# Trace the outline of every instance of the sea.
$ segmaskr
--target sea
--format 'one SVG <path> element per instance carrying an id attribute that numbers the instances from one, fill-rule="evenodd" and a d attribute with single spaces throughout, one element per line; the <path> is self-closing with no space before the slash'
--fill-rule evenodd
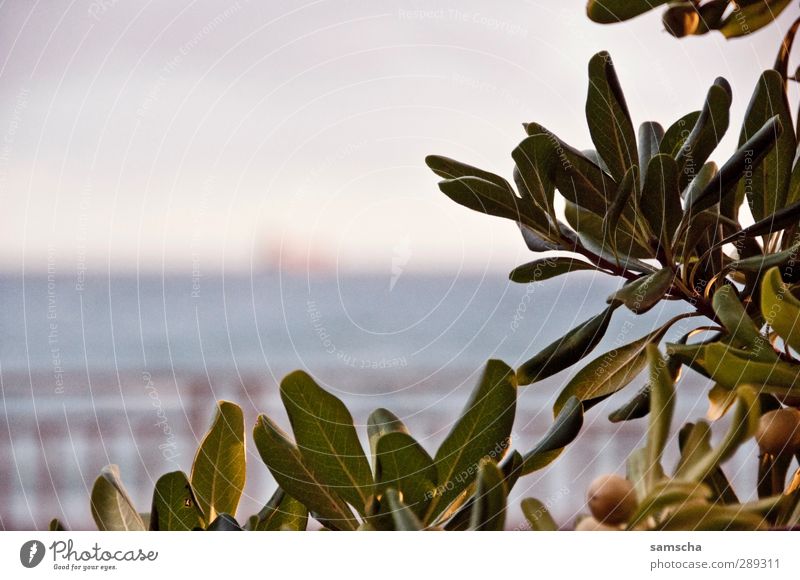
<path id="1" fill-rule="evenodd" d="M 53 517 L 72 530 L 93 528 L 88 497 L 94 480 L 105 465 L 117 464 L 129 494 L 140 513 L 149 513 L 154 482 L 166 471 L 190 471 L 195 449 L 212 419 L 215 400 L 232 400 L 244 408 L 248 429 L 248 482 L 236 517 L 243 521 L 262 507 L 276 485 L 259 458 L 249 434 L 259 412 L 289 428 L 277 389 L 283 375 L 301 368 L 348 405 L 366 449 L 366 423 L 371 410 L 382 407 L 393 411 L 432 455 L 459 416 L 488 359 L 500 359 L 515 368 L 577 324 L 599 312 L 620 282 L 604 274 L 580 272 L 530 284 L 514 284 L 502 272 L 454 273 L 296 273 L 273 270 L 204 275 L 197 272 L 76 274 L 51 268 L 44 272 L 0 275 L 0 530 L 44 530 Z M 609 472 L 624 474 L 627 456 L 644 442 L 646 418 L 613 425 L 606 415 L 633 395 L 645 379 L 641 376 L 623 391 L 588 411 L 582 433 L 553 464 L 520 480 L 509 497 L 508 529 L 525 529 L 518 502 L 532 496 L 546 504 L 561 527 L 569 528 L 585 510 L 585 489 L 594 477 Z M 523 453 L 534 446 L 552 422 L 552 402 L 577 369 L 569 369 L 542 382 L 519 388 L 512 447 Z M 634 340 L 688 307 L 670 301 L 641 316 L 618 308 L 603 341 L 587 360 Z M 708 381 L 689 371 L 680 379 L 673 433 L 685 422 L 701 419 L 706 415 Z M 752 448 L 745 446 L 725 466 L 741 499 L 753 499 L 756 461 Z M 666 339 L 673 339 L 704 319 L 681 321 Z M 664 462 L 668 472 L 675 463 L 677 442 L 672 439 Z M 725 419 L 712 426 L 716 440 L 726 429 Z"/>

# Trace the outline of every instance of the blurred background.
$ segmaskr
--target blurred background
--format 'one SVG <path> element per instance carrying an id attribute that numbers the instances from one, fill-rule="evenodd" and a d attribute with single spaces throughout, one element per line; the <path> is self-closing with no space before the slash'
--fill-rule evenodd
<path id="1" fill-rule="evenodd" d="M 0 385 L 0 529 L 40 529 L 57 516 L 71 529 L 91 528 L 88 494 L 101 466 L 116 462 L 140 512 L 148 512 L 153 483 L 165 470 L 190 469 L 196 444 L 211 420 L 215 399 L 231 399 L 244 406 L 249 430 L 260 411 L 286 425 L 276 386 L 285 373 L 302 367 L 350 406 L 361 435 L 370 410 L 386 406 L 403 419 L 430 453 L 447 433 L 489 357 L 517 366 L 579 322 L 599 311 L 618 280 L 579 273 L 531 286 L 509 284 L 507 271 L 532 258 L 513 223 L 470 212 L 444 198 L 423 161 L 426 154 L 441 153 L 511 177 L 511 151 L 523 137 L 521 122 L 538 121 L 580 150 L 591 146 L 584 118 L 587 60 L 600 49 L 611 51 L 635 123 L 654 119 L 666 126 L 700 105 L 715 76 L 727 77 L 734 89 L 731 130 L 713 158 L 720 160 L 734 149 L 740 122 L 758 75 L 772 64 L 784 31 L 797 15 L 796 4 L 752 38 L 725 41 L 718 33 L 677 41 L 662 31 L 659 10 L 623 25 L 599 26 L 585 18 L 584 0 L 485 2 L 315 0 L 309 2 L 78 0 L 72 2 L 7 0 L 0 5 Z M 582 510 L 586 483 L 602 472 L 624 472 L 624 460 L 644 434 L 641 422 L 612 426 L 605 415 L 635 390 L 633 386 L 588 414 L 583 434 L 554 465 L 519 482 L 511 504 L 530 494 L 552 505 L 556 518 L 566 525 Z M 570 372 L 520 391 L 514 445 L 525 451 L 551 423 L 550 405 Z M 619 310 L 598 353 L 641 336 L 680 307 L 672 306 L 635 318 Z M 250 444 L 247 489 L 239 513 L 241 520 L 262 506 L 275 485 Z M 680 383 L 677 421 L 704 416 L 706 405 L 700 377 L 688 374 Z M 751 486 L 735 457 L 728 475 Z"/>

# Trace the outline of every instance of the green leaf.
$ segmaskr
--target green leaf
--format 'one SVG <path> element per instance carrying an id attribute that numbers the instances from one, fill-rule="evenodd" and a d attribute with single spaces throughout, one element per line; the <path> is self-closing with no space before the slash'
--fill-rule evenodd
<path id="1" fill-rule="evenodd" d="M 719 29 L 726 38 L 732 38 L 747 35 L 769 24 L 790 4 L 791 0 L 758 0 L 731 12 L 723 21 Z"/>
<path id="2" fill-rule="evenodd" d="M 207 522 L 213 521 L 218 513 L 235 514 L 246 480 L 246 466 L 243 413 L 239 406 L 227 401 L 218 401 L 215 417 L 211 427 L 202 440 L 195 456 L 191 473 L 191 485 L 199 507 L 204 515 Z"/>
<path id="3" fill-rule="evenodd" d="M 91 494 L 91 512 L 98 529 L 102 531 L 144 531 L 146 527 L 141 517 L 135 508 L 121 480 L 118 465 L 108 465 L 102 469 L 99 477 L 95 481 Z"/>
<path id="4" fill-rule="evenodd" d="M 523 457 L 522 475 L 527 474 L 542 468 L 556 459 L 563 449 L 577 437 L 583 425 L 583 407 L 578 397 L 570 397 L 565 403 L 541 441 Z"/>
<path id="5" fill-rule="evenodd" d="M 750 352 L 734 348 L 719 342 L 699 345 L 667 345 L 667 352 L 695 370 L 708 377 L 728 389 L 733 389 L 740 385 L 760 385 L 761 391 L 778 395 L 800 394 L 800 365 L 786 362 L 781 360 L 769 361 L 754 359 Z"/>
<path id="6" fill-rule="evenodd" d="M 589 270 L 596 270 L 596 266 L 577 258 L 561 256 L 543 258 L 532 261 L 517 267 L 509 275 L 510 280 L 517 283 L 525 283 L 540 282 L 572 271 Z"/>
<path id="7" fill-rule="evenodd" d="M 767 324 L 772 327 L 787 344 L 796 351 L 800 353 L 800 301 L 789 290 L 788 286 L 783 283 L 779 268 L 771 268 L 764 276 L 761 288 L 761 309 Z"/>
<path id="8" fill-rule="evenodd" d="M 647 432 L 647 449 L 649 470 L 646 475 L 647 481 L 646 485 L 647 489 L 652 489 L 663 472 L 660 462 L 669 437 L 672 418 L 674 413 L 675 399 L 675 391 L 673 378 L 668 371 L 666 361 L 662 358 L 657 346 L 649 343 L 646 347 L 646 352 L 650 371 L 651 401 L 650 423 Z"/>
<path id="9" fill-rule="evenodd" d="M 706 416 L 709 421 L 716 421 L 724 416 L 736 400 L 736 392 L 725 388 L 718 384 L 716 384 L 708 391 L 707 396 L 709 403 L 709 407 Z"/>
<path id="10" fill-rule="evenodd" d="M 437 493 L 431 501 L 424 521 L 430 522 L 466 489 L 475 479 L 478 464 L 484 456 L 499 461 L 507 450 L 516 409 L 516 387 L 513 371 L 503 361 L 489 360 L 477 388 L 473 392 L 460 417 L 437 451 L 435 458 L 437 473 Z"/>
<path id="11" fill-rule="evenodd" d="M 773 214 L 785 206 L 794 157 L 797 145 L 792 127 L 792 119 L 782 77 L 778 71 L 768 70 L 761 75 L 747 110 L 739 141 L 740 147 L 744 144 L 772 119 L 777 116 L 784 130 L 780 131 L 774 147 L 763 158 L 760 164 L 753 168 L 747 179 L 739 183 L 737 197 L 742 200 L 746 195 L 755 221 L 761 220 Z"/>
<path id="12" fill-rule="evenodd" d="M 643 314 L 659 303 L 669 290 L 675 278 L 675 274 L 671 268 L 664 268 L 652 274 L 642 276 L 633 281 L 626 284 L 607 299 L 609 303 L 619 302 L 637 314 Z"/>
<path id="13" fill-rule="evenodd" d="M 602 223 L 603 239 L 608 240 L 614 245 L 616 242 L 616 231 L 619 227 L 623 212 L 635 208 L 636 199 L 638 196 L 638 166 L 633 166 L 628 170 L 620 183 L 617 191 L 614 196 L 607 213 L 603 218 Z M 612 251 L 616 251 L 616 247 L 612 246 Z"/>
<path id="14" fill-rule="evenodd" d="M 354 530 L 357 526 L 352 514 L 345 503 L 336 493 L 323 483 L 312 469 L 305 464 L 300 452 L 283 431 L 264 415 L 260 415 L 254 429 L 254 439 L 260 455 L 280 487 L 290 495 L 304 504 L 314 517 L 330 526 L 340 529 Z"/>
<path id="15" fill-rule="evenodd" d="M 717 317 L 726 329 L 735 347 L 750 351 L 752 356 L 764 360 L 771 361 L 777 358 L 770 344 L 760 332 L 757 326 L 746 312 L 737 295 L 736 289 L 731 285 L 724 285 L 716 291 L 712 300 L 712 306 Z"/>
<path id="16" fill-rule="evenodd" d="M 679 508 L 690 502 L 706 501 L 711 495 L 711 490 L 702 484 L 666 480 L 656 485 L 643 501 L 641 501 L 636 512 L 631 518 L 628 524 L 628 529 L 635 529 L 648 518 L 657 516 L 667 508 Z"/>
<path id="17" fill-rule="evenodd" d="M 521 142 L 518 147 L 513 150 L 512 155 L 518 171 L 517 185 L 520 192 L 524 197 L 526 196 L 544 212 L 548 215 L 554 216 L 553 203 L 555 186 L 554 175 L 556 158 L 555 154 L 557 139 L 547 131 L 537 134 L 531 135 Z"/>
<path id="18" fill-rule="evenodd" d="M 615 23 L 633 18 L 669 1 L 670 0 L 589 0 L 587 4 L 587 14 L 589 18 L 595 22 L 603 24 Z"/>
<path id="19" fill-rule="evenodd" d="M 613 263 L 634 271 L 653 271 L 652 267 L 642 262 L 637 258 L 651 258 L 655 256 L 652 249 L 644 245 L 632 235 L 630 229 L 621 222 L 613 233 L 613 237 L 604 229 L 603 218 L 592 212 L 578 206 L 567 200 L 565 204 L 565 216 L 568 222 L 578 233 L 580 244 L 591 252 Z"/>
<path id="20" fill-rule="evenodd" d="M 742 512 L 740 508 L 709 505 L 685 504 L 673 513 L 657 527 L 661 531 L 753 531 L 766 529 L 764 518 L 756 514 Z"/>
<path id="21" fill-rule="evenodd" d="M 589 63 L 589 86 L 586 104 L 586 116 L 592 140 L 600 156 L 606 164 L 613 178 L 620 181 L 629 169 L 637 164 L 637 151 L 636 138 L 630 116 L 611 57 L 608 52 L 602 51 L 593 56 Z"/>
<path id="22" fill-rule="evenodd" d="M 651 396 L 650 389 L 650 383 L 643 386 L 629 401 L 609 414 L 608 418 L 610 422 L 615 423 L 627 421 L 644 417 L 650 412 L 650 400 Z"/>
<path id="23" fill-rule="evenodd" d="M 476 177 L 490 182 L 504 189 L 509 189 L 509 184 L 505 179 L 495 174 L 443 156 L 434 155 L 430 155 L 425 158 L 426 165 L 437 175 L 447 180 L 465 177 Z"/>
<path id="24" fill-rule="evenodd" d="M 729 126 L 729 111 L 732 101 L 732 94 L 730 86 L 726 80 L 720 77 L 716 79 L 708 91 L 704 105 L 694 126 L 675 156 L 680 176 L 680 189 L 684 189 L 704 164 L 722 139 Z"/>
<path id="25" fill-rule="evenodd" d="M 368 418 L 367 425 L 367 430 L 373 466 L 377 470 L 377 444 L 379 440 L 383 435 L 396 432 L 410 434 L 404 423 L 395 415 L 390 411 L 383 408 L 379 408 L 372 412 Z"/>
<path id="26" fill-rule="evenodd" d="M 301 371 L 296 371 L 285 377 L 280 386 L 281 398 L 287 411 L 296 442 L 304 461 L 326 485 L 330 487 L 362 515 L 366 515 L 366 507 L 373 492 L 373 480 L 371 471 L 355 430 L 350 412 L 340 400 L 318 386 L 309 375 Z"/>
<path id="27" fill-rule="evenodd" d="M 739 271 L 751 273 L 760 273 L 773 267 L 781 266 L 795 260 L 800 250 L 800 243 L 786 250 L 780 252 L 769 254 L 763 256 L 759 255 L 732 262 L 729 266 L 730 271 Z"/>
<path id="28" fill-rule="evenodd" d="M 557 531 L 558 527 L 544 504 L 537 499 L 533 498 L 527 498 L 522 500 L 521 505 L 522 512 L 530 526 L 531 530 L 536 531 Z"/>
<path id="29" fill-rule="evenodd" d="M 251 517 L 247 528 L 254 531 L 303 531 L 307 528 L 308 512 L 306 506 L 286 493 L 283 489 L 278 488 L 271 498 L 258 514 Z"/>
<path id="30" fill-rule="evenodd" d="M 697 124 L 702 111 L 694 111 L 687 114 L 682 117 L 667 129 L 659 145 L 659 153 L 663 153 L 676 157 L 686 141 L 692 130 Z"/>
<path id="31" fill-rule="evenodd" d="M 209 531 L 242 531 L 242 528 L 232 515 L 225 513 L 220 513 L 209 525 L 206 529 Z"/>
<path id="32" fill-rule="evenodd" d="M 617 183 L 604 170 L 578 151 L 559 140 L 557 150 L 560 162 L 556 164 L 555 177 L 556 187 L 564 198 L 598 216 L 604 216 L 607 210 L 609 200 L 617 190 Z"/>
<path id="33" fill-rule="evenodd" d="M 776 116 L 771 119 L 745 143 L 730 158 L 697 197 L 687 201 L 687 211 L 691 210 L 694 213 L 708 208 L 722 201 L 732 192 L 743 176 L 757 168 L 762 159 L 770 152 L 783 131 L 780 118 Z"/>
<path id="34" fill-rule="evenodd" d="M 444 180 L 439 182 L 439 189 L 451 199 L 457 203 L 475 211 L 524 223 L 531 226 L 536 227 L 537 223 L 531 216 L 528 205 L 514 194 L 510 187 L 502 187 L 495 183 L 476 177 L 464 177 L 455 179 Z"/>
<path id="35" fill-rule="evenodd" d="M 560 393 L 554 406 L 554 414 L 557 416 L 571 397 L 577 397 L 584 405 L 584 409 L 622 389 L 641 373 L 647 364 L 646 345 L 658 341 L 672 324 L 684 316 L 680 316 L 668 321 L 665 325 L 629 344 L 612 350 L 595 359 L 580 370 Z"/>
<path id="36" fill-rule="evenodd" d="M 150 529 L 165 531 L 190 531 L 196 528 L 205 528 L 205 523 L 202 512 L 199 507 L 188 478 L 182 471 L 174 471 L 161 476 L 156 483 L 153 498 Z"/>
<path id="37" fill-rule="evenodd" d="M 495 462 L 490 459 L 484 459 L 479 463 L 475 494 L 471 514 L 470 529 L 477 531 L 502 531 L 505 523 L 507 496 L 507 491 L 503 475 Z"/>
<path id="38" fill-rule="evenodd" d="M 719 242 L 718 245 L 721 245 L 743 239 L 772 234 L 796 225 L 800 222 L 800 200 L 789 205 L 769 216 L 741 230 L 730 235 Z"/>
<path id="39" fill-rule="evenodd" d="M 641 195 L 640 210 L 647 221 L 653 234 L 663 247 L 670 247 L 672 239 L 680 223 L 683 212 L 680 193 L 678 167 L 673 158 L 665 154 L 658 154 L 649 162 Z"/>
<path id="40" fill-rule="evenodd" d="M 378 490 L 384 490 L 390 487 L 395 489 L 401 493 L 405 504 L 416 514 L 421 517 L 425 514 L 428 505 L 436 491 L 437 471 L 432 458 L 409 433 L 393 432 L 382 435 L 377 443 L 376 479 L 378 483 Z"/>
<path id="41" fill-rule="evenodd" d="M 652 158 L 659 154 L 660 150 L 660 146 L 665 136 L 665 132 L 662 126 L 656 122 L 645 122 L 640 125 L 638 132 L 638 143 L 639 149 L 638 154 L 640 171 L 642 172 L 641 177 L 643 181 L 645 176 L 644 171 L 648 166 Z"/>
<path id="42" fill-rule="evenodd" d="M 425 527 L 410 508 L 404 504 L 401 496 L 394 488 L 388 488 L 385 492 L 392 518 L 397 531 L 420 531 Z"/>
<path id="43" fill-rule="evenodd" d="M 61 521 L 57 518 L 53 518 L 50 522 L 48 526 L 48 531 L 54 532 L 59 531 L 67 531 Z"/>
<path id="44" fill-rule="evenodd" d="M 601 313 L 585 321 L 570 331 L 564 336 L 546 347 L 517 370 L 516 377 L 519 385 L 527 385 L 549 377 L 571 366 L 586 356 L 597 346 L 607 330 L 614 310 L 618 307 L 618 303 L 613 303 Z"/>
<path id="45" fill-rule="evenodd" d="M 739 446 L 754 435 L 757 429 L 760 416 L 760 411 L 757 392 L 752 387 L 744 386 L 736 389 L 737 401 L 730 427 L 723 441 L 715 448 L 706 447 L 705 445 L 696 452 L 690 461 L 681 463 L 675 475 L 675 479 L 692 482 L 702 482 L 712 474 L 719 465 L 735 453 Z"/>

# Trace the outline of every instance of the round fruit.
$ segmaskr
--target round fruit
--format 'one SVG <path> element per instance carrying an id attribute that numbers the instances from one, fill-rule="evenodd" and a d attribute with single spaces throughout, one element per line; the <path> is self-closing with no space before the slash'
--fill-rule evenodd
<path id="1" fill-rule="evenodd" d="M 793 408 L 783 408 L 768 412 L 761 416 L 755 437 L 761 451 L 775 456 L 794 453 L 800 450 L 800 411 Z"/>
<path id="2" fill-rule="evenodd" d="M 588 516 L 580 520 L 580 521 L 575 528 L 575 531 L 619 531 L 619 528 L 607 525 L 598 521 L 594 517 Z"/>
<path id="3" fill-rule="evenodd" d="M 588 488 L 587 497 L 588 506 L 595 519 L 605 524 L 620 524 L 626 522 L 633 514 L 637 506 L 633 485 L 628 480 L 613 474 L 597 477 Z"/>

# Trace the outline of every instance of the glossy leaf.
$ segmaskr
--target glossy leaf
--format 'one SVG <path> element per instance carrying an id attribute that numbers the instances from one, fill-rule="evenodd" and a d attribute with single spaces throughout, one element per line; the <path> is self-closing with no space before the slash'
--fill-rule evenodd
<path id="1" fill-rule="evenodd" d="M 614 196 L 606 214 L 603 218 L 602 223 L 603 239 L 611 241 L 612 247 L 612 251 L 616 251 L 616 232 L 619 228 L 622 217 L 624 211 L 634 207 L 639 186 L 638 167 L 634 166 L 628 170 L 620 183 L 617 191 Z"/>
<path id="2" fill-rule="evenodd" d="M 648 518 L 657 516 L 668 508 L 679 508 L 687 504 L 692 504 L 706 500 L 711 496 L 711 492 L 705 485 L 694 483 L 666 480 L 656 485 L 643 501 L 641 501 L 635 513 L 628 524 L 628 529 L 634 529 Z"/>
<path id="3" fill-rule="evenodd" d="M 50 521 L 48 527 L 48 531 L 52 532 L 59 531 L 67 531 L 62 522 L 59 519 L 55 518 Z"/>
<path id="4" fill-rule="evenodd" d="M 557 531 L 558 527 L 544 504 L 535 498 L 527 498 L 522 500 L 521 505 L 522 512 L 528 523 L 532 531 Z"/>
<path id="5" fill-rule="evenodd" d="M 510 280 L 517 283 L 525 283 L 540 282 L 569 272 L 583 270 L 596 270 L 596 266 L 580 259 L 569 257 L 557 256 L 535 260 L 517 267 L 509 275 Z"/>
<path id="6" fill-rule="evenodd" d="M 476 177 L 490 182 L 504 189 L 509 189 L 508 183 L 504 178 L 492 173 L 449 158 L 437 155 L 430 155 L 425 158 L 426 165 L 437 175 L 447 180 L 452 179 L 457 179 L 465 177 Z"/>
<path id="7" fill-rule="evenodd" d="M 254 438 L 258 452 L 280 487 L 290 495 L 304 504 L 314 517 L 335 528 L 354 530 L 357 526 L 350 511 L 345 503 L 333 490 L 323 483 L 312 469 L 305 464 L 300 452 L 281 429 L 274 424 L 268 417 L 262 415 L 258 418 L 254 431 Z"/>
<path id="8" fill-rule="evenodd" d="M 201 442 L 194 459 L 190 481 L 198 504 L 207 522 L 213 521 L 218 513 L 235 514 L 246 481 L 246 466 L 244 432 L 244 420 L 241 408 L 231 402 L 219 401 L 212 425 Z"/>
<path id="9" fill-rule="evenodd" d="M 783 283 L 779 268 L 772 268 L 764 276 L 761 288 L 761 309 L 766 321 L 790 347 L 796 351 L 800 352 L 800 301 L 789 290 L 788 286 Z"/>
<path id="10" fill-rule="evenodd" d="M 696 125 L 701 114 L 701 111 L 693 111 L 680 118 L 667 129 L 659 145 L 659 153 L 663 153 L 675 157 L 682 148 L 688 137 Z"/>
<path id="11" fill-rule="evenodd" d="M 578 233 L 580 244 L 586 249 L 610 262 L 634 271 L 653 271 L 653 267 L 641 262 L 639 258 L 651 258 L 655 256 L 652 249 L 644 245 L 637 239 L 633 237 L 629 228 L 621 222 L 613 232 L 613 237 L 604 229 L 603 218 L 596 214 L 566 200 L 565 207 L 565 216 L 568 222 Z"/>
<path id="12" fill-rule="evenodd" d="M 794 157 L 797 145 L 794 133 L 791 129 L 793 125 L 783 79 L 778 71 L 768 70 L 761 75 L 747 110 L 739 141 L 740 147 L 744 144 L 772 119 L 777 116 L 784 130 L 774 129 L 780 133 L 775 140 L 775 145 L 757 166 L 753 167 L 747 179 L 739 183 L 737 197 L 743 198 L 746 194 L 754 219 L 758 221 L 773 214 L 785 206 Z"/>
<path id="13" fill-rule="evenodd" d="M 401 433 L 410 434 L 404 423 L 392 412 L 383 408 L 379 408 L 372 412 L 368 418 L 367 425 L 367 431 L 372 460 L 374 468 L 377 469 L 377 443 L 382 436 L 389 433 Z"/>
<path id="14" fill-rule="evenodd" d="M 102 469 L 100 476 L 95 481 L 91 494 L 91 512 L 98 529 L 102 531 L 144 531 L 146 527 L 141 517 L 135 508 L 121 480 L 118 465 L 108 465 Z"/>
<path id="15" fill-rule="evenodd" d="M 609 53 L 603 51 L 593 56 L 589 63 L 589 87 L 586 104 L 586 116 L 592 140 L 600 156 L 606 164 L 613 178 L 620 181 L 629 169 L 637 164 L 637 151 L 636 138 L 627 105 Z"/>
<path id="16" fill-rule="evenodd" d="M 495 462 L 490 459 L 482 459 L 479 465 L 474 498 L 471 512 L 470 529 L 478 531 L 502 531 L 505 523 L 507 498 L 507 492 L 503 475 Z"/>
<path id="17" fill-rule="evenodd" d="M 232 515 L 225 513 L 221 513 L 207 526 L 207 531 L 242 531 L 242 528 Z"/>
<path id="18" fill-rule="evenodd" d="M 518 172 L 517 185 L 521 195 L 527 196 L 543 211 L 549 215 L 553 215 L 553 204 L 555 185 L 554 177 L 556 157 L 556 148 L 557 138 L 547 132 L 528 136 L 512 152 L 512 157 L 515 161 Z"/>
<path id="19" fill-rule="evenodd" d="M 431 501 L 424 521 L 429 522 L 442 511 L 474 481 L 476 474 L 476 467 L 481 459 L 488 456 L 498 462 L 507 450 L 516 409 L 516 387 L 513 370 L 501 361 L 489 360 L 479 383 L 473 392 L 460 417 L 439 448 L 434 458 L 437 471 L 437 493 Z"/>
<path id="20" fill-rule="evenodd" d="M 652 488 L 657 480 L 656 474 L 662 474 L 660 466 L 661 458 L 669 437 L 675 402 L 675 390 L 673 380 L 668 371 L 667 366 L 656 345 L 648 343 L 646 351 L 650 372 L 649 383 L 651 387 L 651 406 L 650 421 L 647 433 L 648 464 L 650 468 L 647 475 L 648 479 L 647 488 Z"/>
<path id="21" fill-rule="evenodd" d="M 568 368 L 586 356 L 597 346 L 607 330 L 614 310 L 618 307 L 618 303 L 613 303 L 601 313 L 585 321 L 573 329 L 564 336 L 546 347 L 525 363 L 517 370 L 516 377 L 519 385 L 527 385 L 549 377 Z"/>
<path id="22" fill-rule="evenodd" d="M 756 514 L 743 512 L 739 507 L 712 506 L 707 504 L 698 505 L 693 503 L 688 503 L 677 509 L 670 517 L 660 524 L 657 529 L 667 531 L 753 531 L 766 529 L 767 525 L 763 517 Z"/>
<path id="23" fill-rule="evenodd" d="M 725 388 L 716 384 L 708 391 L 707 396 L 709 403 L 709 407 L 706 416 L 709 421 L 716 421 L 723 417 L 732 406 L 736 400 L 736 392 Z"/>
<path id="24" fill-rule="evenodd" d="M 800 250 L 800 243 L 786 250 L 762 256 L 761 255 L 743 259 L 732 262 L 729 266 L 730 271 L 739 271 L 756 273 L 760 273 L 774 267 L 781 266 L 796 259 Z"/>
<path id="25" fill-rule="evenodd" d="M 559 161 L 556 165 L 555 176 L 556 187 L 563 197 L 571 202 L 600 217 L 604 216 L 607 210 L 610 199 L 617 190 L 617 184 L 611 176 L 584 155 L 565 143 L 559 141 Z"/>
<path id="26" fill-rule="evenodd" d="M 730 285 L 725 285 L 715 292 L 712 302 L 713 309 L 718 318 L 728 332 L 733 344 L 738 348 L 749 351 L 753 357 L 764 360 L 771 361 L 777 358 L 771 346 L 761 333 L 756 325 L 745 310 L 737 295 L 735 288 Z"/>
<path id="27" fill-rule="evenodd" d="M 618 302 L 623 304 L 632 311 L 638 314 L 644 313 L 660 302 L 665 295 L 670 289 L 676 275 L 671 268 L 664 268 L 654 273 L 643 276 L 625 285 L 609 297 L 607 301 L 611 303 Z"/>
<path id="28" fill-rule="evenodd" d="M 202 511 L 198 505 L 190 483 L 186 475 L 181 471 L 174 471 L 161 476 L 156 483 L 152 503 L 150 526 L 150 530 L 173 531 L 187 531 L 205 527 Z"/>
<path id="29" fill-rule="evenodd" d="M 439 182 L 439 189 L 451 199 L 457 203 L 475 211 L 536 226 L 521 199 L 516 196 L 510 187 L 502 187 L 495 183 L 476 177 L 464 177 L 455 179 L 444 180 Z"/>

